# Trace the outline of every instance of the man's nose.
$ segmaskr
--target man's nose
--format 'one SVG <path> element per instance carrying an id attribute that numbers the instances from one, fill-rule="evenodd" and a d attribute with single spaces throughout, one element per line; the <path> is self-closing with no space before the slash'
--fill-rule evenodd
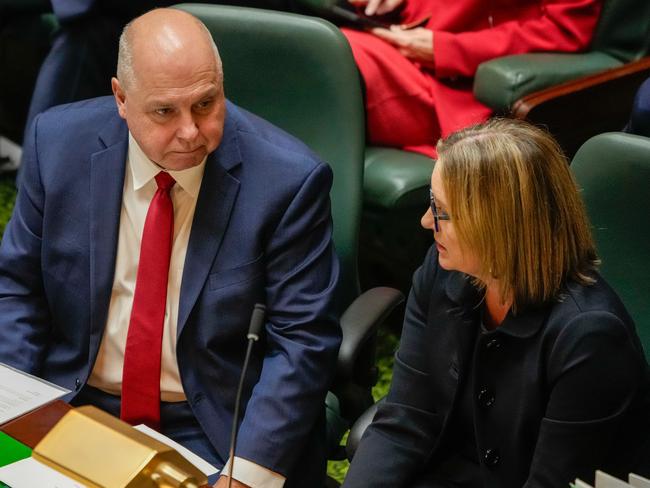
<path id="1" fill-rule="evenodd" d="M 177 130 L 177 137 L 183 140 L 190 141 L 195 139 L 199 132 L 198 125 L 194 118 L 193 114 L 189 113 L 181 116 Z"/>

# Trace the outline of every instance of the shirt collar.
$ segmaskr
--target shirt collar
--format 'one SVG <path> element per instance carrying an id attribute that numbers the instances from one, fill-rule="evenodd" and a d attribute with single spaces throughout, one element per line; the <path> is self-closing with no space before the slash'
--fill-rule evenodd
<path id="1" fill-rule="evenodd" d="M 134 191 L 139 190 L 147 184 L 163 169 L 150 160 L 145 154 L 130 132 L 129 133 L 128 159 L 132 174 Z M 194 198 L 198 197 L 206 162 L 207 156 L 199 165 L 180 171 L 165 170 L 173 177 L 177 185 Z"/>

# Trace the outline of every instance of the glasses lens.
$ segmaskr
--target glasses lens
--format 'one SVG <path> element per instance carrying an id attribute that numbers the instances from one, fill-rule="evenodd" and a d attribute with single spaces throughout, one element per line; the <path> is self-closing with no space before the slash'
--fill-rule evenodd
<path id="1" fill-rule="evenodd" d="M 434 221 L 434 231 L 437 232 L 439 231 L 439 217 L 434 195 L 430 187 L 430 206 L 432 213 L 432 214 Z"/>

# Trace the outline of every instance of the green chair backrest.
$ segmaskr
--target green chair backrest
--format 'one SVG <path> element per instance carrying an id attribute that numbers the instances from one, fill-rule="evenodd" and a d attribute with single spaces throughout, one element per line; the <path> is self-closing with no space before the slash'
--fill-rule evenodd
<path id="1" fill-rule="evenodd" d="M 223 61 L 225 93 L 230 100 L 284 129 L 304 142 L 333 168 L 334 182 L 331 194 L 334 225 L 334 240 L 341 265 L 341 276 L 339 286 L 339 305 L 343 311 L 359 293 L 357 258 L 362 195 L 363 161 L 365 136 L 363 102 L 358 73 L 347 41 L 335 26 L 319 18 L 266 10 L 217 5 L 184 4 L 177 6 L 202 20 L 213 35 Z"/>
<path id="2" fill-rule="evenodd" d="M 592 43 L 592 50 L 605 52 L 624 62 L 634 61 L 650 53 L 650 0 L 605 0 L 601 14 Z"/>
<path id="3" fill-rule="evenodd" d="M 594 137 L 585 142 L 574 157 L 571 167 L 583 192 L 583 196 L 591 221 L 599 255 L 602 261 L 601 273 L 622 299 L 635 322 L 647 356 L 650 360 L 650 138 L 621 133 L 606 133 Z"/>

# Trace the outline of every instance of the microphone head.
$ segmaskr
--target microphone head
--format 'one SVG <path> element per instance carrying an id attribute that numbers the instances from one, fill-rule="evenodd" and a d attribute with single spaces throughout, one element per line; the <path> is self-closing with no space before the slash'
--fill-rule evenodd
<path id="1" fill-rule="evenodd" d="M 258 340 L 263 326 L 265 321 L 265 313 L 266 309 L 264 304 L 256 303 L 254 307 L 251 318 L 248 332 L 247 337 L 249 339 Z"/>

